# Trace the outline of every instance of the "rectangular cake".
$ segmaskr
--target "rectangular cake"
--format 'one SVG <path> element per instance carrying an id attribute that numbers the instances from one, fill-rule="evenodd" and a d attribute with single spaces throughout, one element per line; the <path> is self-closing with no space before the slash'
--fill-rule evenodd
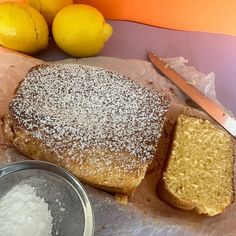
<path id="1" fill-rule="evenodd" d="M 58 164 L 75 174 L 80 180 L 105 190 L 130 196 L 144 177 L 148 166 L 152 161 L 157 151 L 157 143 L 161 135 L 166 113 L 171 101 L 168 95 L 161 91 L 155 91 L 131 80 L 122 75 L 101 68 L 74 64 L 42 65 L 32 68 L 18 87 L 14 97 L 9 106 L 9 113 L 3 119 L 3 127 L 5 135 L 15 148 L 25 155 L 32 159 L 49 161 Z"/>

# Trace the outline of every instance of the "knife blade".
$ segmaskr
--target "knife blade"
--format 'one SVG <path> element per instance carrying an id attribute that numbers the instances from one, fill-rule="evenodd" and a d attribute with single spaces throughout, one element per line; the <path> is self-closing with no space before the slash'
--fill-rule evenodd
<path id="1" fill-rule="evenodd" d="M 197 104 L 216 121 L 227 131 L 236 139 L 236 119 L 227 113 L 225 110 L 208 98 L 196 88 L 190 84 L 178 73 L 171 68 L 162 60 L 155 54 L 153 52 L 149 52 L 148 55 L 149 60 L 150 60 L 155 67 L 164 75 L 169 79 Z"/>

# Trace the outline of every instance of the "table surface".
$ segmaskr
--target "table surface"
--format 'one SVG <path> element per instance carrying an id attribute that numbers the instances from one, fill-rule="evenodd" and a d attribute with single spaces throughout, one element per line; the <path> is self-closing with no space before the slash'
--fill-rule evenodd
<path id="1" fill-rule="evenodd" d="M 155 51 L 161 57 L 171 57 L 182 56 L 188 60 L 190 65 L 207 74 L 211 72 L 214 72 L 216 76 L 216 89 L 217 97 L 222 104 L 236 115 L 236 95 L 235 91 L 236 85 L 236 37 L 232 36 L 198 32 L 191 32 L 170 30 L 126 21 L 108 21 L 112 26 L 114 31 L 113 35 L 99 55 L 135 59 L 140 59 L 147 60 L 147 51 Z M 51 41 L 48 49 L 41 52 L 35 57 L 48 61 L 64 59 L 70 57 L 64 53 Z"/>

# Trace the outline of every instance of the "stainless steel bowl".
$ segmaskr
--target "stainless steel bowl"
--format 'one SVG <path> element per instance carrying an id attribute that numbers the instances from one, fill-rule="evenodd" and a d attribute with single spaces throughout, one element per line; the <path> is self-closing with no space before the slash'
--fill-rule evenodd
<path id="1" fill-rule="evenodd" d="M 47 202 L 53 218 L 53 227 L 52 236 L 90 236 L 94 234 L 94 220 L 92 206 L 84 189 L 78 180 L 71 174 L 64 169 L 56 165 L 41 161 L 21 161 L 0 168 L 0 199 L 13 187 L 18 184 L 23 183 L 28 184 L 34 187 L 37 195 L 44 198 L 46 202 Z"/>

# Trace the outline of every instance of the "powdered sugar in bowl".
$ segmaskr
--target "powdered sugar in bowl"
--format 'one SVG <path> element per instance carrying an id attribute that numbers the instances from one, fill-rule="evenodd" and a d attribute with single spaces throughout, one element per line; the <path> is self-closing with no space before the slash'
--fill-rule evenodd
<path id="1" fill-rule="evenodd" d="M 24 236 L 92 236 L 94 229 L 94 221 L 92 207 L 85 191 L 77 179 L 72 175 L 63 169 L 53 164 L 41 161 L 22 161 L 2 167 L 0 169 L 0 221 L 1 227 L 0 232 L 0 236 Z"/>

